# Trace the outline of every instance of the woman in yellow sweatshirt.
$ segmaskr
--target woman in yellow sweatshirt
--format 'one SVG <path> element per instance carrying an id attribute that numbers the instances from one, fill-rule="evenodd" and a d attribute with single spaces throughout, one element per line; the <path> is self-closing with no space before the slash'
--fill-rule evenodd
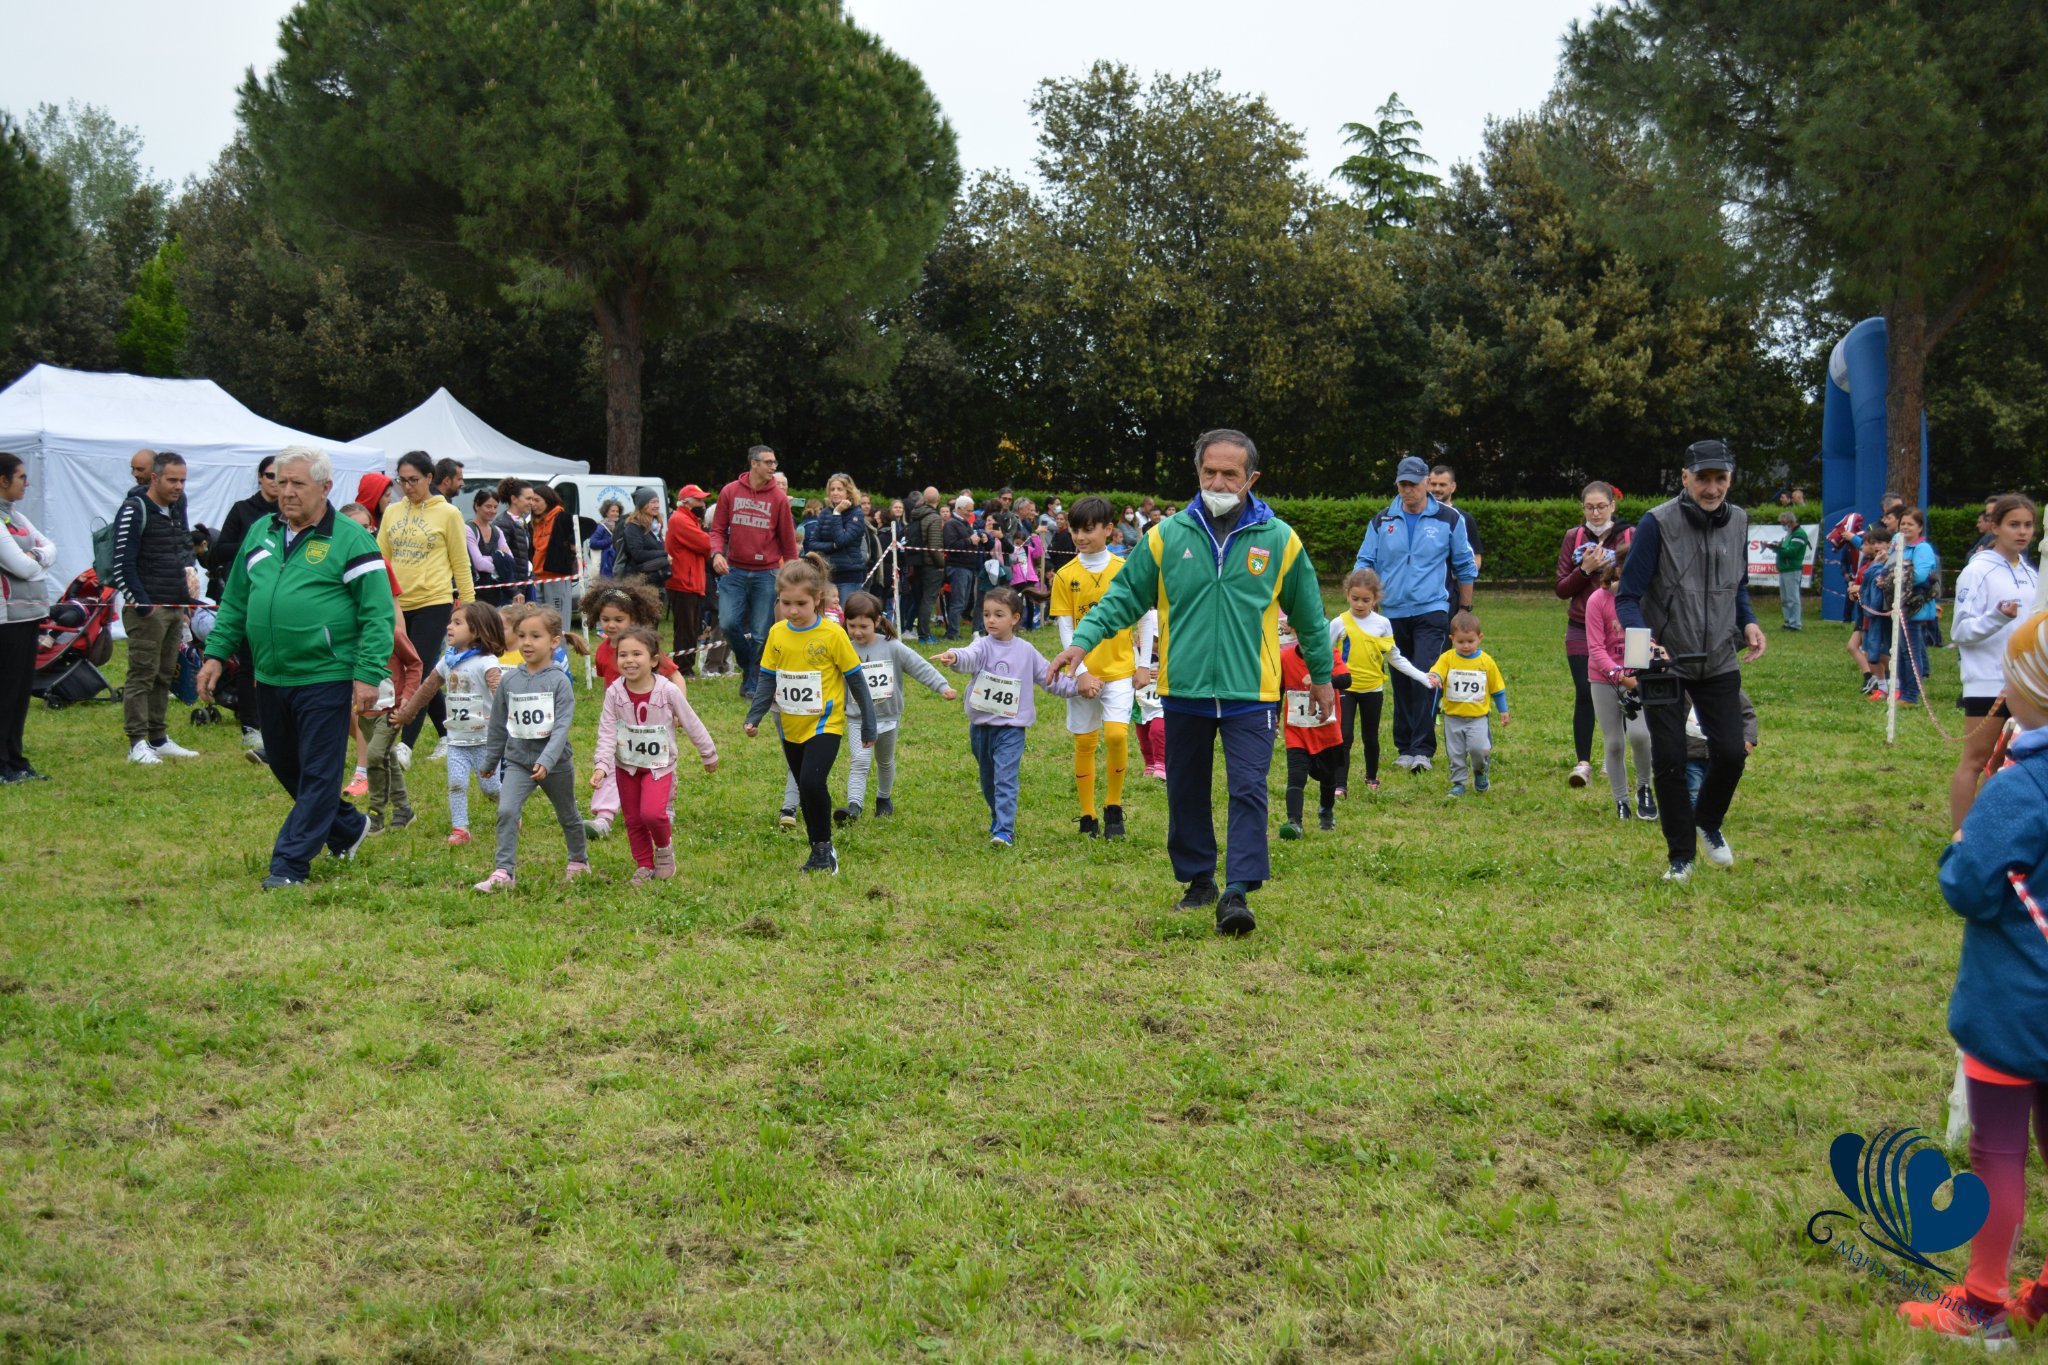
<path id="1" fill-rule="evenodd" d="M 432 489 L 433 460 L 424 451 L 411 451 L 399 460 L 398 479 L 403 498 L 385 510 L 378 531 L 379 548 L 398 578 L 406 634 L 426 667 L 441 657 L 454 602 L 476 599 L 461 513 Z M 409 765 L 411 749 L 425 720 L 431 718 L 445 744 L 445 708 L 439 696 L 406 727 L 397 751 L 402 766 Z"/>

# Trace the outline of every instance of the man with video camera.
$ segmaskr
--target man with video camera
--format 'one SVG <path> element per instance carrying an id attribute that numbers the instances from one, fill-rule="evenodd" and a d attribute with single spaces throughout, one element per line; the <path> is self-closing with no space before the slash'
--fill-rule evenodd
<path id="1" fill-rule="evenodd" d="M 1615 598 L 1616 615 L 1625 630 L 1650 630 L 1654 641 L 1652 663 L 1637 672 L 1650 737 L 1655 788 L 1669 860 L 1665 881 L 1688 881 L 1703 837 L 1709 862 L 1729 867 L 1734 857 L 1721 829 L 1746 760 L 1740 704 L 1742 663 L 1761 659 L 1768 644 L 1747 596 L 1747 514 L 1728 502 L 1733 463 L 1724 440 L 1702 440 L 1687 448 L 1680 495 L 1654 508 L 1638 525 Z M 1687 798 L 1686 702 L 1690 700 L 1708 743 L 1710 764 L 1696 804 Z"/>

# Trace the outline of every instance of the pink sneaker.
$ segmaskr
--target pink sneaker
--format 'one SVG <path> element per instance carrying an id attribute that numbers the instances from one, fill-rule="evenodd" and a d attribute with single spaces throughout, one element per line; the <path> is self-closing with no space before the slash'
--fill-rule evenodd
<path id="1" fill-rule="evenodd" d="M 494 869 L 492 873 L 482 881 L 474 885 L 473 889 L 478 892 L 489 893 L 512 888 L 515 883 L 513 875 L 502 869 Z"/>
<path id="2" fill-rule="evenodd" d="M 461 846 L 470 844 L 472 840 L 470 833 L 464 828 L 454 828 L 444 843 L 449 846 Z"/>
<path id="3" fill-rule="evenodd" d="M 589 873 L 591 869 L 587 862 L 571 861 L 566 866 L 564 877 L 565 882 L 574 880 Z"/>
<path id="4" fill-rule="evenodd" d="M 1147 775 L 1160 780 L 1164 780 L 1166 776 L 1165 769 L 1163 763 L 1155 763 L 1147 768 Z"/>
<path id="5" fill-rule="evenodd" d="M 638 887 L 652 882 L 656 876 L 655 870 L 650 867 L 637 867 L 627 882 L 629 887 Z"/>
<path id="6" fill-rule="evenodd" d="M 657 847 L 654 851 L 654 861 L 651 873 L 654 878 L 664 880 L 673 878 L 677 871 L 673 844 Z"/>
<path id="7" fill-rule="evenodd" d="M 358 797 L 366 795 L 369 786 L 366 774 L 358 770 L 352 780 L 343 790 L 343 795 L 351 797 Z"/>

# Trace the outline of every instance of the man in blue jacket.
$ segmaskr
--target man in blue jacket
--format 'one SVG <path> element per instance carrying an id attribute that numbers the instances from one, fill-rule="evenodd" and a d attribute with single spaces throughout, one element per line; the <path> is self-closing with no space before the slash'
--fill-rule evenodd
<path id="1" fill-rule="evenodd" d="M 1371 521 L 1356 557 L 1355 568 L 1376 570 L 1383 584 L 1381 611 L 1390 621 L 1397 647 L 1412 661 L 1438 658 L 1446 647 L 1452 580 L 1457 584 L 1458 610 L 1470 607 L 1478 567 L 1460 514 L 1428 494 L 1429 465 L 1419 457 L 1404 457 L 1397 467 L 1397 499 Z M 1397 766 L 1415 773 L 1430 770 L 1435 749 L 1434 696 L 1429 688 L 1398 675 L 1391 680 L 1394 690 L 1393 735 Z"/>

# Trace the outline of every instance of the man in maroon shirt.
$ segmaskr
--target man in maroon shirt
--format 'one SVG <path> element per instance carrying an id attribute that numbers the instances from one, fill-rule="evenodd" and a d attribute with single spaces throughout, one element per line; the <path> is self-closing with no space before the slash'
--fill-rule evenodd
<path id="1" fill-rule="evenodd" d="M 789 499 L 776 480 L 776 454 L 769 446 L 759 444 L 750 449 L 748 471 L 721 489 L 708 529 L 711 567 L 718 577 L 719 622 L 743 671 L 742 694 L 751 697 L 758 679 L 758 661 L 773 621 L 777 569 L 799 554 Z"/>

